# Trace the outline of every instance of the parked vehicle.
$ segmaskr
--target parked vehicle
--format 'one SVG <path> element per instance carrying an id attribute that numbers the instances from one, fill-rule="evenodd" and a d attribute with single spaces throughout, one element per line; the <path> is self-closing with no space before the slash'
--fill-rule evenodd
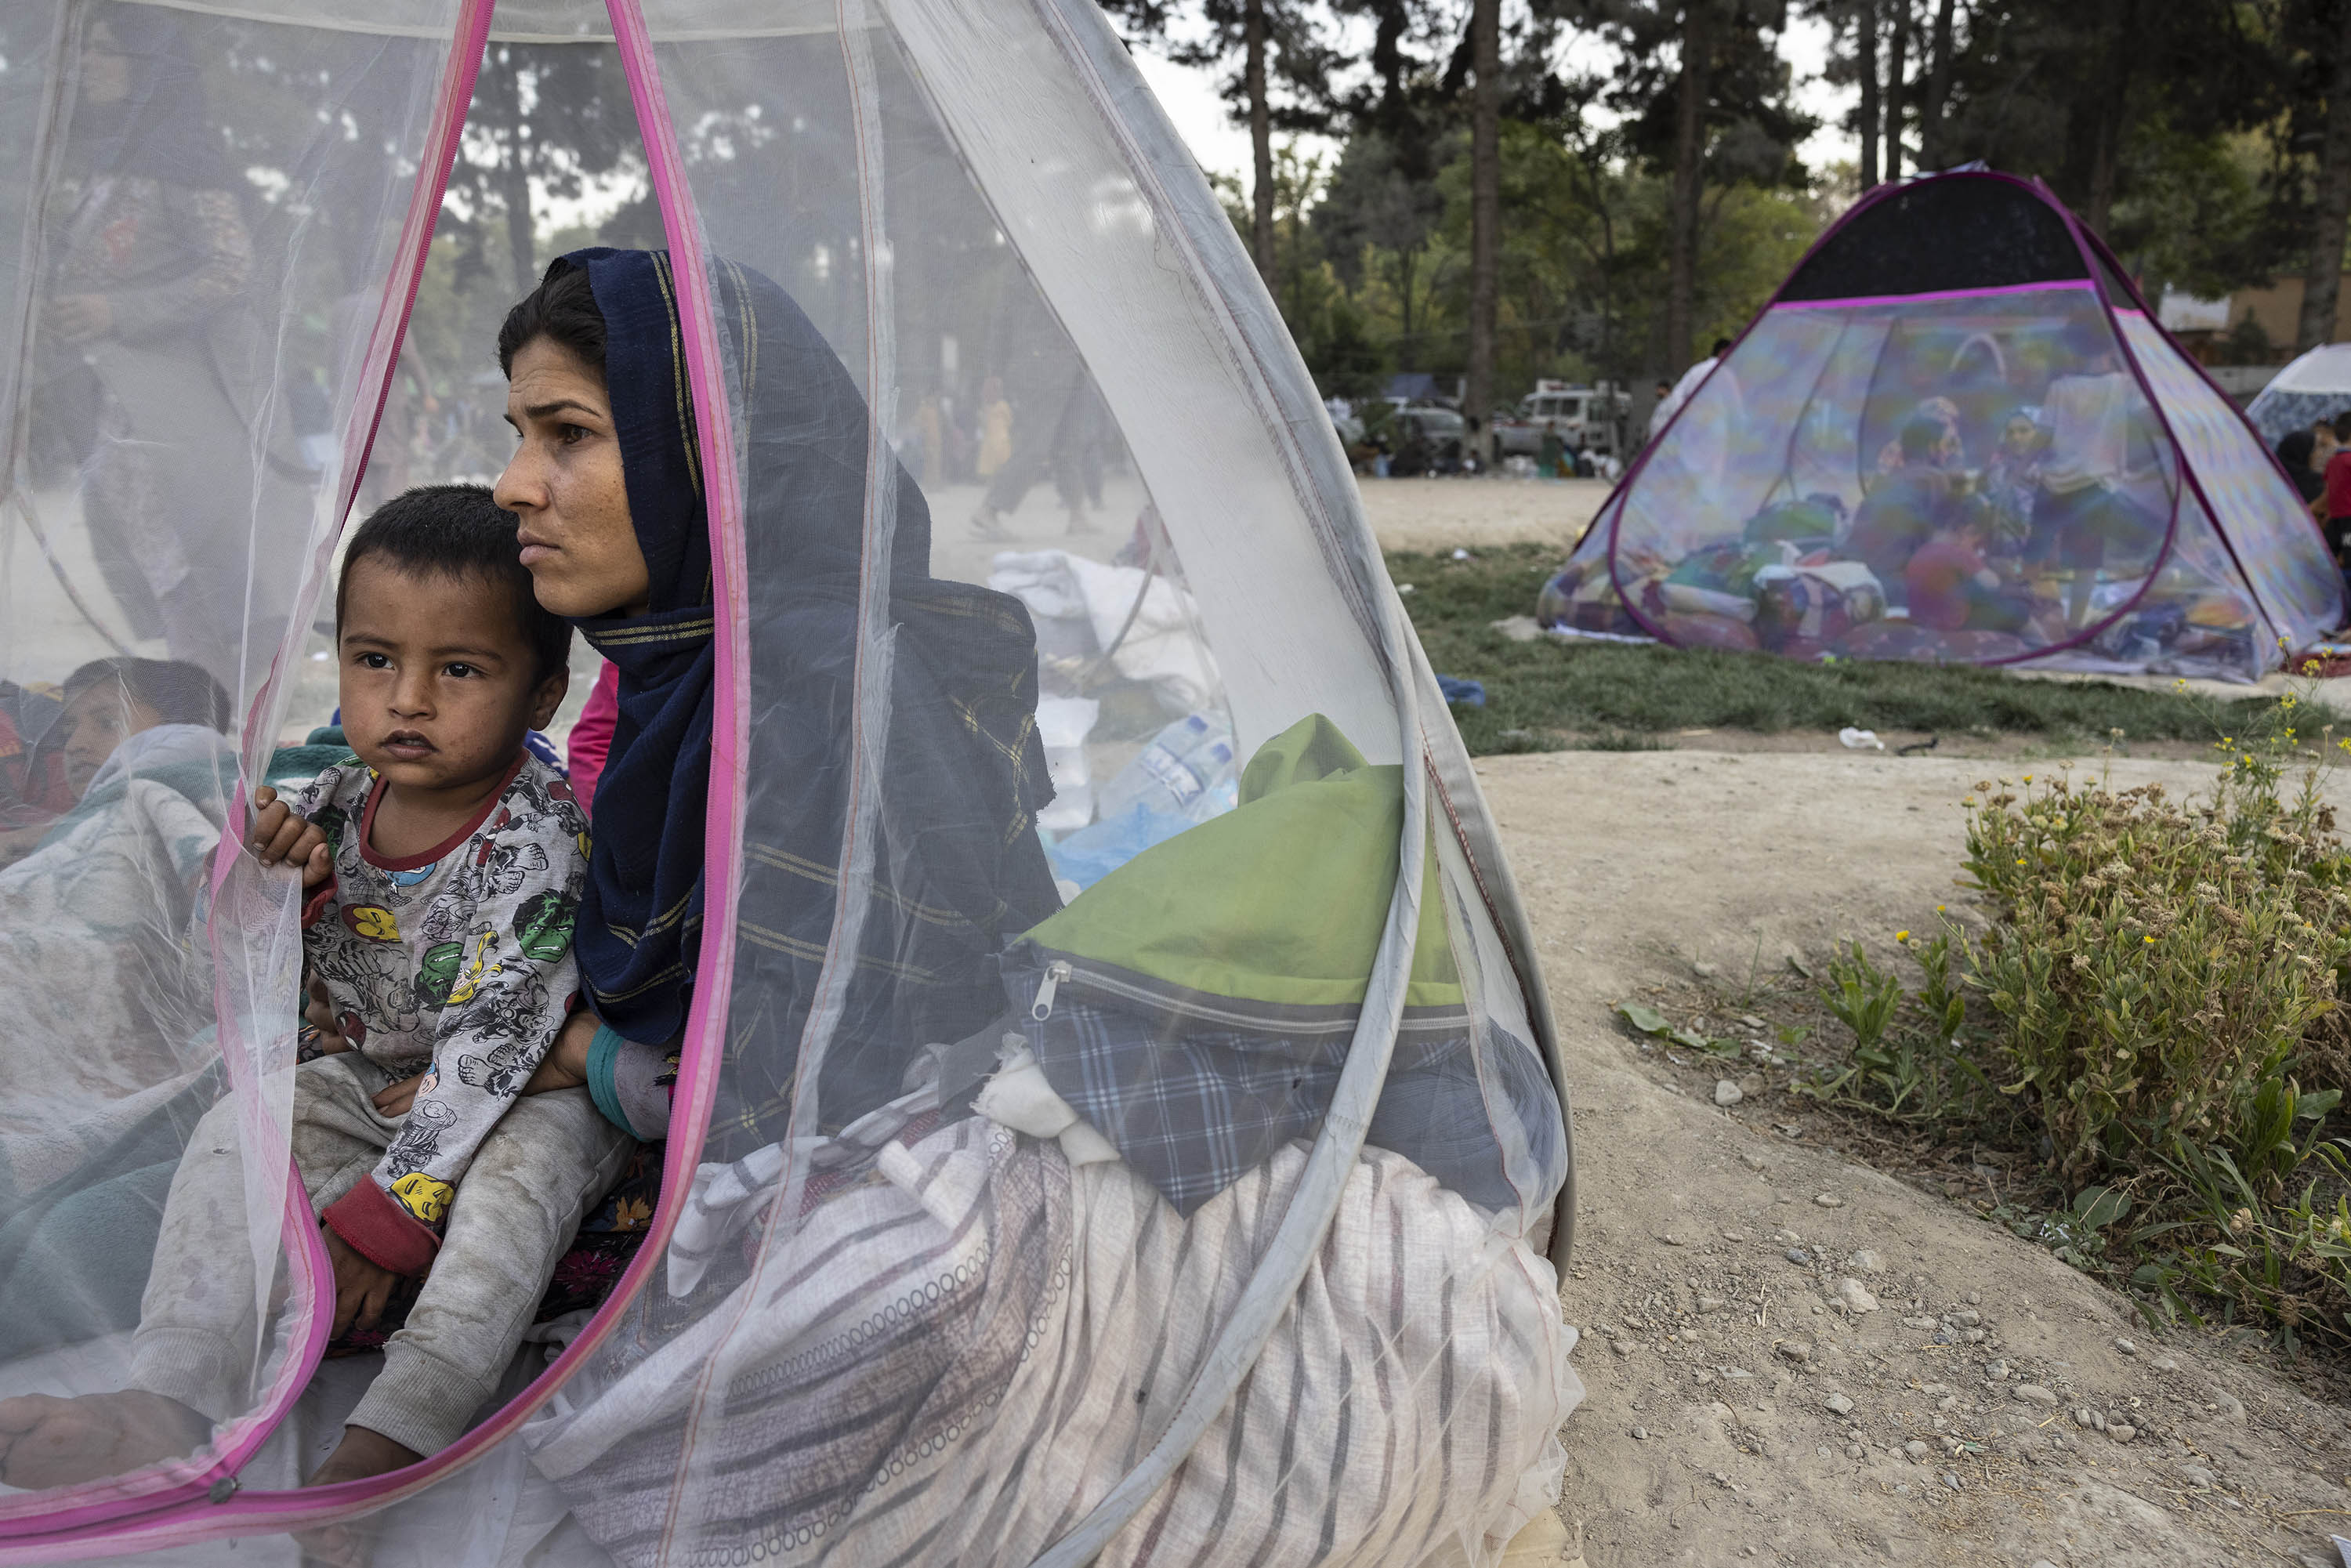
<path id="1" fill-rule="evenodd" d="M 1497 413 L 1493 425 L 1498 455 L 1539 455 L 1546 432 L 1556 435 L 1564 452 L 1583 451 L 1594 456 L 1615 454 L 1621 445 L 1620 434 L 1630 413 L 1629 398 L 1605 382 L 1591 387 L 1546 380 L 1538 382 L 1537 389 L 1521 400 L 1516 411 Z"/>
<path id="2" fill-rule="evenodd" d="M 1463 416 L 1454 411 L 1432 404 L 1412 404 L 1398 410 L 1386 423 L 1382 434 L 1390 455 L 1389 474 L 1398 476 L 1458 473 L 1462 466 L 1466 425 Z"/>

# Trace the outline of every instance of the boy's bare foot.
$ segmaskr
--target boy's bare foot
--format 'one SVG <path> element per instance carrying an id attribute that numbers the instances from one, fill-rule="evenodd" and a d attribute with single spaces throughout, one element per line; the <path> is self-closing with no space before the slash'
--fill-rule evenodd
<path id="1" fill-rule="evenodd" d="M 423 1456 L 371 1429 L 357 1426 L 346 1426 L 344 1437 L 324 1463 L 304 1482 L 305 1487 L 319 1487 L 371 1478 L 419 1462 Z M 368 1520 L 351 1520 L 323 1525 L 300 1532 L 298 1537 L 307 1568 L 369 1568 Z"/>
<path id="2" fill-rule="evenodd" d="M 210 1440 L 214 1424 L 195 1410 L 166 1396 L 139 1389 L 68 1398 L 32 1395 L 0 1400 L 0 1483 L 28 1490 L 44 1490 L 125 1474 L 159 1462 L 190 1456 Z"/>

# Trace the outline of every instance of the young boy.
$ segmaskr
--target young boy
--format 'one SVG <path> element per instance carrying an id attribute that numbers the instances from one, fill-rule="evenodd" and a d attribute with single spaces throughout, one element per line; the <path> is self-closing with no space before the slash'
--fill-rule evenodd
<path id="1" fill-rule="evenodd" d="M 581 1090 L 521 1095 L 577 991 L 570 928 L 585 878 L 586 821 L 559 777 L 524 750 L 525 733 L 549 721 L 567 689 L 568 624 L 539 608 L 517 553 L 515 521 L 478 486 L 410 490 L 369 517 L 349 544 L 337 607 L 342 726 L 356 757 L 324 772 L 290 804 L 260 789 L 250 844 L 263 862 L 300 868 L 309 1022 L 295 1077 L 292 1151 L 334 1267 L 334 1333 L 375 1327 L 388 1302 L 422 1280 L 405 1324 L 384 1343 L 384 1364 L 312 1485 L 355 1479 L 406 1465 L 455 1440 L 504 1372 L 580 1215 L 613 1181 L 629 1147 Z M 174 1177 L 133 1343 L 130 1386 L 119 1394 L 0 1400 L 0 1481 L 49 1488 L 189 1454 L 254 1400 L 255 1291 L 249 1270 L 235 1107 L 225 1101 L 202 1123 Z"/>
<path id="2" fill-rule="evenodd" d="M 2031 598 L 1992 569 L 1984 553 L 1996 517 L 1989 501 L 1970 496 L 1956 501 L 1928 543 L 1917 548 L 1904 570 L 1908 612 L 1912 623 L 1938 632 L 1988 631 L 2016 632 L 2024 628 L 2032 611 Z"/>

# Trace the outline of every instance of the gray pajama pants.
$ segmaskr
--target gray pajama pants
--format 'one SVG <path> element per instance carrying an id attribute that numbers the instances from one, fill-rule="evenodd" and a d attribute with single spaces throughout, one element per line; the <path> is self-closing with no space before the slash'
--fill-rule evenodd
<path id="1" fill-rule="evenodd" d="M 455 1191 L 439 1251 L 403 1326 L 385 1343 L 385 1365 L 348 1420 L 428 1456 L 457 1438 L 506 1370 L 581 1218 L 613 1185 L 632 1145 L 580 1088 L 517 1098 L 485 1142 Z M 250 1408 L 258 1330 L 235 1107 L 225 1099 L 201 1121 L 172 1182 L 134 1342 L 130 1386 L 172 1397 L 218 1423 Z M 302 1063 L 296 1071 L 291 1133 L 293 1155 L 315 1213 L 367 1178 L 402 1124 L 376 1112 L 370 1096 L 392 1080 L 364 1056 L 350 1051 Z"/>

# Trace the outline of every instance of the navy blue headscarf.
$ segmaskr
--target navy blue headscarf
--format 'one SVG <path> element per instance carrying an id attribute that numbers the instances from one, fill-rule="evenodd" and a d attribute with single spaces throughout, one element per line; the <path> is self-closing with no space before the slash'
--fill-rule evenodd
<path id="1" fill-rule="evenodd" d="M 836 905 L 849 797 L 869 428 L 866 403 L 830 345 L 778 285 L 745 268 L 721 266 L 715 310 L 736 380 L 734 418 L 746 454 L 745 544 L 751 632 L 745 682 L 750 737 L 729 1054 L 710 1147 L 719 1158 L 780 1136 Z M 857 963 L 821 1077 L 820 1121 L 836 1127 L 897 1092 L 907 1061 L 924 1044 L 963 1039 L 1002 1008 L 992 961 L 1004 942 L 1060 907 L 1033 821 L 1052 793 L 1035 728 L 1035 636 L 1025 608 L 1008 595 L 930 577 L 928 509 L 913 478 L 893 463 L 889 729 L 867 748 L 883 785 Z M 660 1043 L 683 1029 L 698 952 L 716 664 L 711 569 L 702 472 L 667 255 L 591 248 L 564 258 L 585 270 L 607 330 L 605 371 L 634 527 L 652 584 L 648 613 L 577 623 L 620 671 L 618 724 L 596 795 L 590 876 L 576 943 L 592 1006 L 625 1038 Z"/>

